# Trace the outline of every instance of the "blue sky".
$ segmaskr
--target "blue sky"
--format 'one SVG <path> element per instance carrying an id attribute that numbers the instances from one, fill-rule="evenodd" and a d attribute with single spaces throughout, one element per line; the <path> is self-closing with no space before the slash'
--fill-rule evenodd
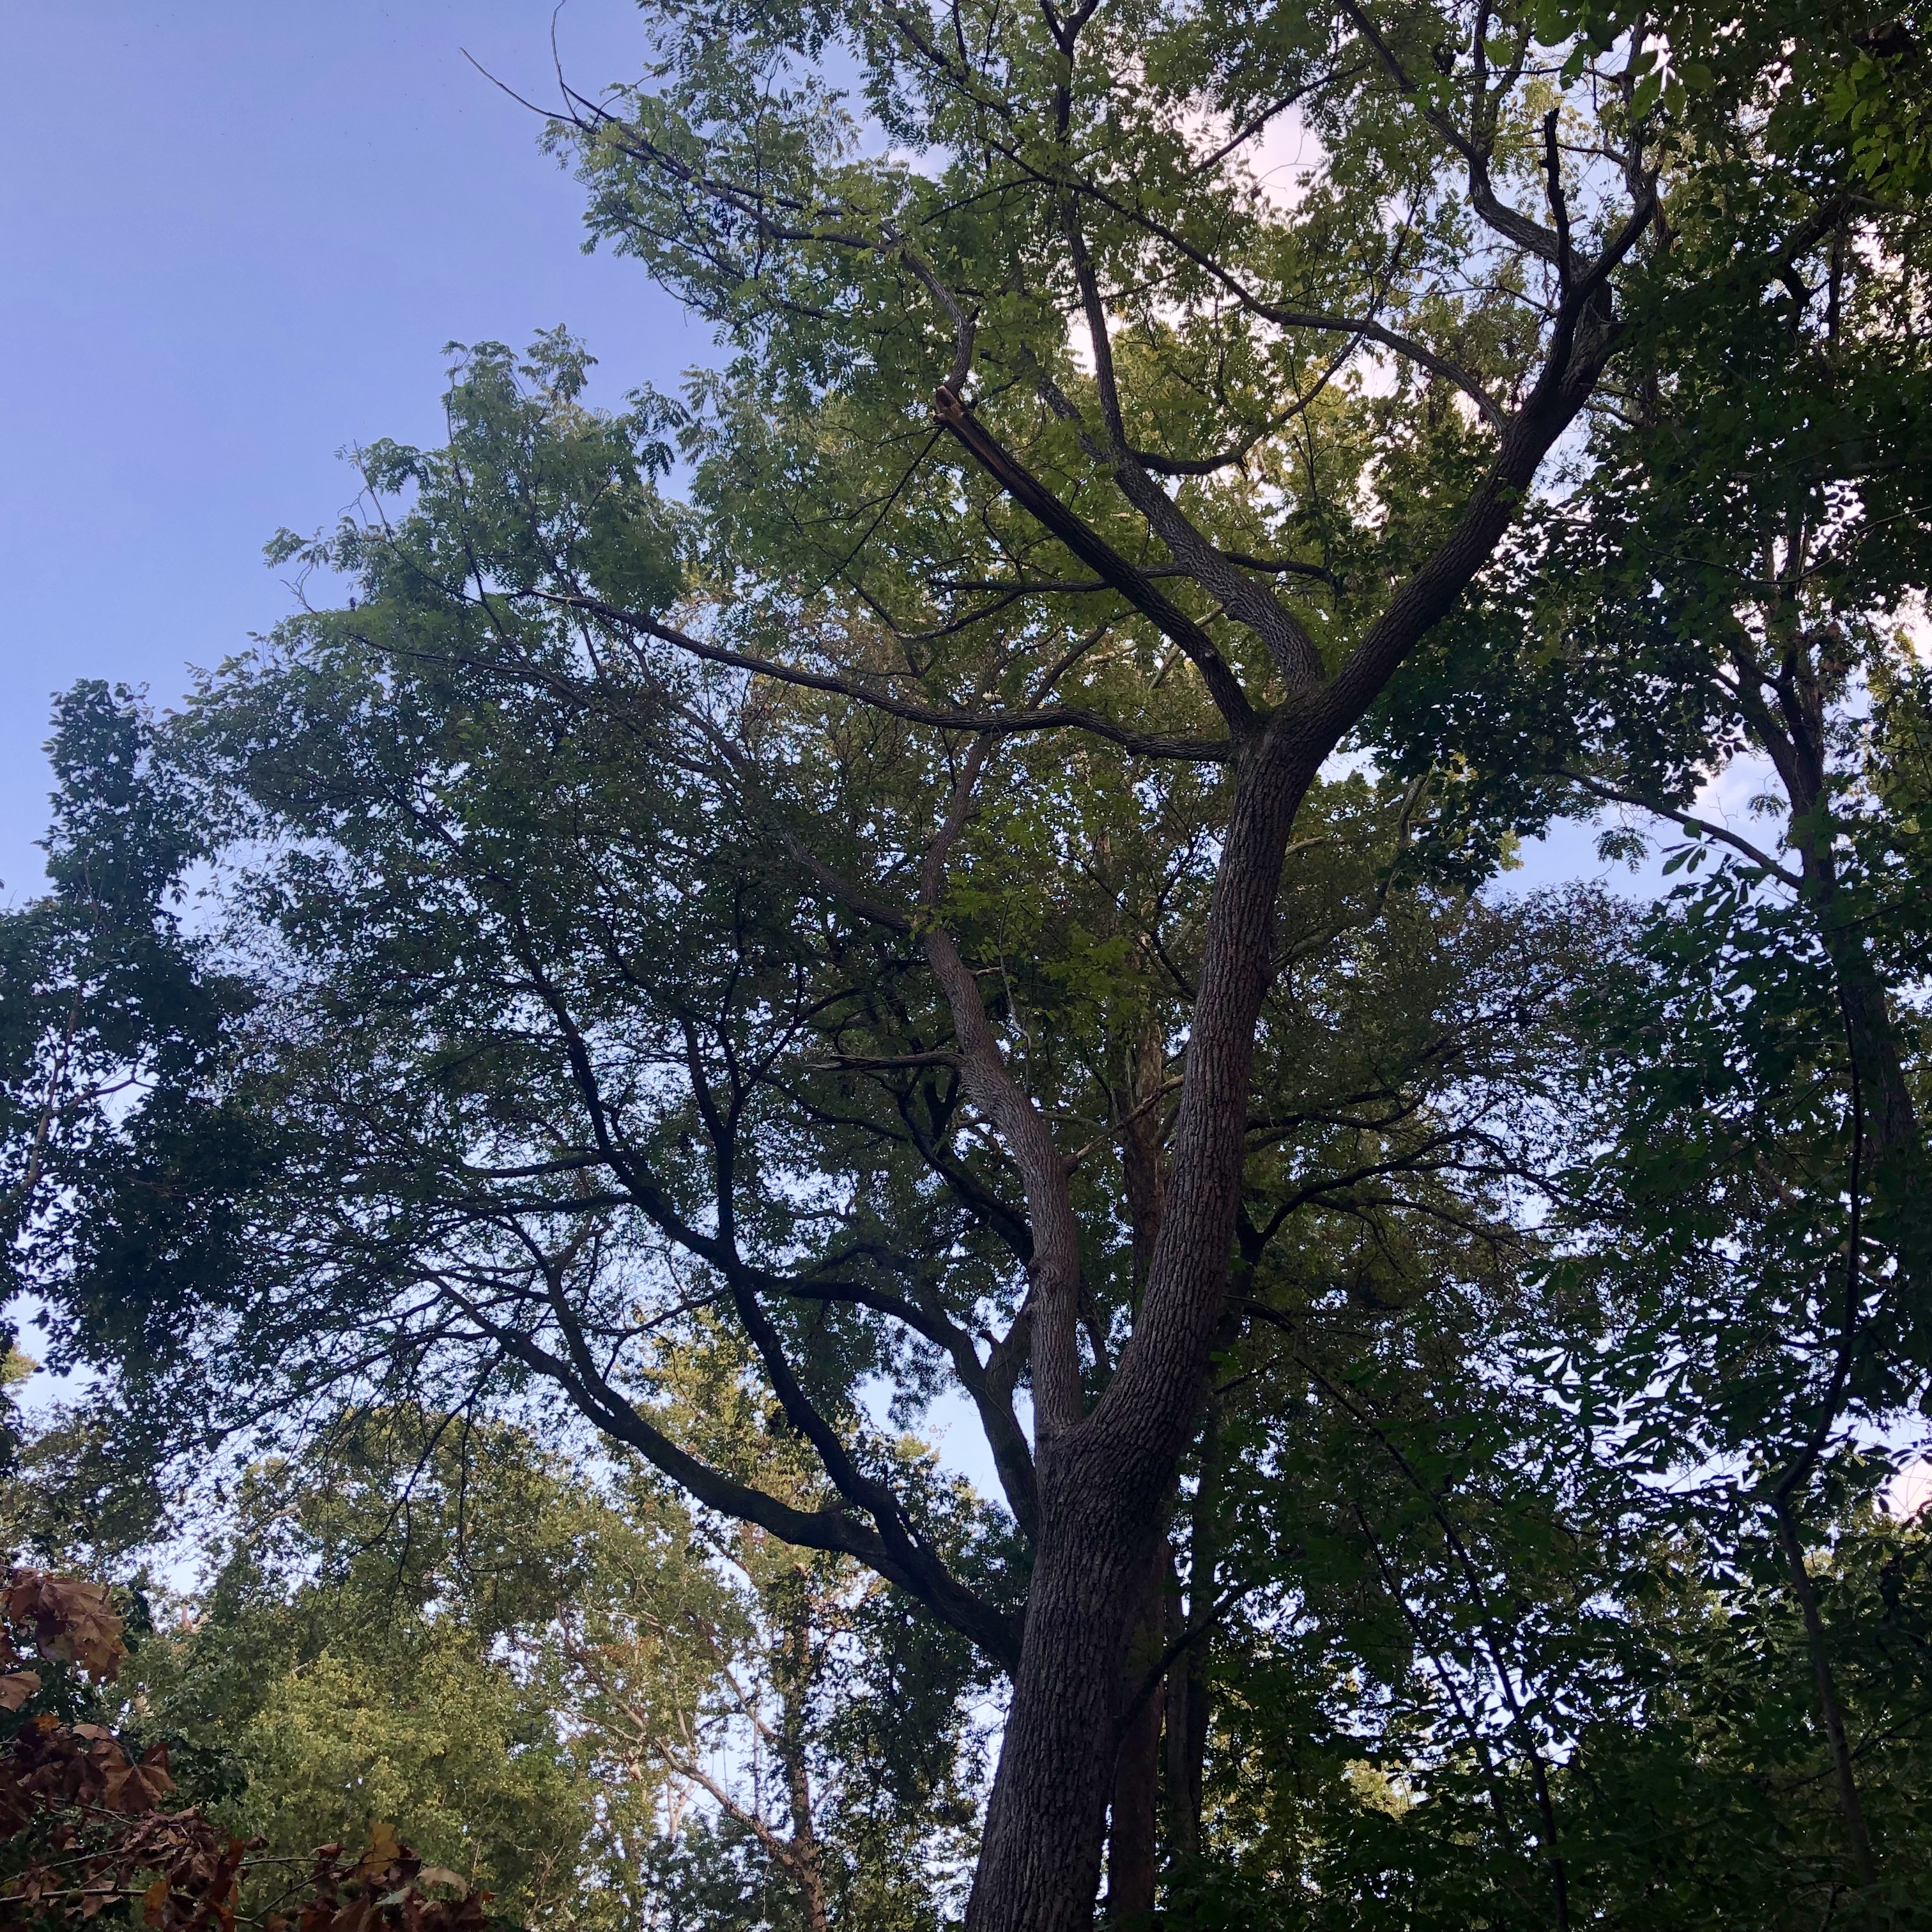
<path id="1" fill-rule="evenodd" d="M 38 890 L 48 778 L 42 752 L 51 693 L 88 674 L 146 683 L 158 702 L 180 696 L 188 662 L 213 664 L 287 611 L 290 597 L 260 554 L 274 530 L 330 523 L 352 492 L 338 449 L 380 435 L 437 440 L 445 342 L 493 338 L 521 345 L 539 328 L 566 322 L 600 356 L 599 392 L 610 399 L 646 380 L 665 386 L 707 352 L 710 339 L 632 262 L 580 253 L 580 191 L 536 146 L 539 125 L 466 62 L 464 50 L 532 98 L 554 99 L 550 0 L 195 0 L 167 6 L 116 0 L 0 0 L 0 902 L 16 903 Z M 632 0 L 568 0 L 557 14 L 557 43 L 569 79 L 589 92 L 638 72 L 640 22 Z"/>

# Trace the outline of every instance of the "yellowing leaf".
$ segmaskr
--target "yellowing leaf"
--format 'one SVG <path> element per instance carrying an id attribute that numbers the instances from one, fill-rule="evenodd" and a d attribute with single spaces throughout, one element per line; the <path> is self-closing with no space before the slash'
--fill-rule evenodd
<path id="1" fill-rule="evenodd" d="M 358 1876 L 386 1870 L 400 1859 L 403 1850 L 394 1825 L 386 1821 L 370 1820 L 368 1842 L 355 1870 Z"/>

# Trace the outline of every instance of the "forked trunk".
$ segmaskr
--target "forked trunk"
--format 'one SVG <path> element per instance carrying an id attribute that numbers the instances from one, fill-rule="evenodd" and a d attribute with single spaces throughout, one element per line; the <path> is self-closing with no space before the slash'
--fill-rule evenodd
<path id="1" fill-rule="evenodd" d="M 1038 1458 L 1040 1531 L 1018 1666 L 967 1922 L 968 1932 L 1085 1932 L 1093 1918 L 1117 1736 L 1113 1727 L 1120 1672 L 1179 1460 L 1200 1415 L 1210 1350 L 1228 1288 L 1257 1023 L 1274 968 L 1276 903 L 1287 841 L 1297 812 L 1323 760 L 1361 716 L 1407 654 L 1488 561 L 1543 458 L 1587 400 L 1616 338 L 1604 275 L 1649 220 L 1647 211 L 1562 303 L 1543 374 L 1502 433 L 1495 463 L 1438 550 L 1397 594 L 1331 680 L 1275 713 L 1243 742 L 1202 953 L 1160 1231 L 1131 1340 L 1093 1412 L 1042 1439 Z M 1043 499 L 1038 514 L 1060 534 L 1066 513 Z M 1229 675 L 1210 646 L 1202 663 Z"/>
<path id="2" fill-rule="evenodd" d="M 1093 1413 L 1042 1446 L 1039 1459 L 1040 1532 L 1022 1650 L 967 1922 L 969 1932 L 1084 1932 L 1093 1922 L 1119 1732 L 1120 1690 L 1178 1460 L 1199 1417 L 1209 1349 L 1226 1294 L 1256 1025 L 1272 963 L 1275 905 L 1287 836 L 1315 766 L 1276 738 L 1250 746 L 1240 770 L 1208 925 L 1161 1226 L 1132 1341 Z"/>

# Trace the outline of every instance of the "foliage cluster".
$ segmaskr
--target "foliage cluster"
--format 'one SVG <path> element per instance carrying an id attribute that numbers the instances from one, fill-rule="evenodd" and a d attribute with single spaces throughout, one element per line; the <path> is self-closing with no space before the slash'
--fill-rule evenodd
<path id="1" fill-rule="evenodd" d="M 1912 625 L 1932 580 L 1930 313 L 1918 16 L 1706 4 L 668 4 L 649 10 L 640 83 L 562 100 L 548 137 L 584 184 L 591 238 L 635 258 L 718 332 L 720 366 L 601 411 L 572 338 L 454 350 L 442 446 L 360 450 L 356 509 L 271 556 L 340 587 L 208 675 L 176 715 L 93 682 L 60 700 L 49 894 L 0 920 L 0 1114 L 10 1279 L 39 1297 L 56 1359 L 102 1375 L 102 1402 L 19 1448 L 26 1532 L 135 1548 L 190 1461 L 241 1458 L 190 1622 L 142 1652 L 150 1718 L 218 1815 L 284 1856 L 405 1811 L 426 1853 L 528 1922 L 1077 1932 L 1093 1921 L 1321 1929 L 1924 1924 L 1932 1586 L 1925 1522 L 1888 1514 L 1888 1486 L 1922 1444 L 1932 1357 L 1924 952 L 1932 686 Z M 1606 860 L 1666 850 L 1660 896 L 1506 888 L 1522 839 L 1597 818 Z M 984 1438 L 976 1486 L 921 1442 L 958 1417 Z M 1304 159 L 1271 178 L 1261 143 L 1294 133 Z"/>

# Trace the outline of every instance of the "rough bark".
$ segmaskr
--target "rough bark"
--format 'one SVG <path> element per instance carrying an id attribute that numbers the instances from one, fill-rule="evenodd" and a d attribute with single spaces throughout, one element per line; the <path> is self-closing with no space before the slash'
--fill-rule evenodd
<path id="1" fill-rule="evenodd" d="M 1126 1728 L 1118 1759 L 1110 1811 L 1106 1915 L 1111 1925 L 1121 1928 L 1144 1928 L 1151 1923 L 1155 1909 L 1158 1869 L 1158 1822 L 1162 1694 L 1157 1691 L 1142 1704 Z"/>

